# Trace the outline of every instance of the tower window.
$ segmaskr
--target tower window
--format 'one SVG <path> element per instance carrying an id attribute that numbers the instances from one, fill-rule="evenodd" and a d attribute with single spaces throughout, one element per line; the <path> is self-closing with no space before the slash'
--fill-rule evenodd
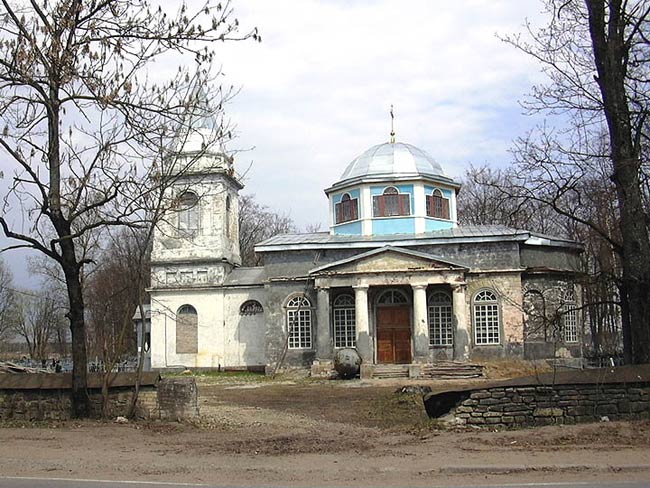
<path id="1" fill-rule="evenodd" d="M 352 199 L 349 193 L 345 193 L 341 198 L 340 202 L 335 205 L 335 224 L 356 220 L 358 219 L 358 199 L 356 198 Z"/>
<path id="2" fill-rule="evenodd" d="M 199 227 L 199 211 L 198 198 L 196 194 L 190 191 L 186 191 L 180 196 L 178 202 L 179 209 L 178 216 L 178 230 L 185 233 L 193 233 L 197 231 Z"/>
<path id="3" fill-rule="evenodd" d="M 226 196 L 225 211 L 226 209 L 225 216 L 225 223 L 226 237 L 229 238 L 231 237 L 231 233 L 230 229 L 231 225 L 231 201 L 230 196 Z"/>
<path id="4" fill-rule="evenodd" d="M 380 217 L 403 216 L 408 216 L 411 214 L 410 207 L 410 195 L 406 193 L 402 194 L 394 187 L 388 187 L 384 190 L 382 195 L 373 196 L 373 217 Z"/>
<path id="5" fill-rule="evenodd" d="M 426 195 L 426 210 L 427 216 L 446 220 L 450 219 L 450 210 L 449 199 L 444 197 L 442 191 L 438 189 L 434 189 L 431 195 Z"/>

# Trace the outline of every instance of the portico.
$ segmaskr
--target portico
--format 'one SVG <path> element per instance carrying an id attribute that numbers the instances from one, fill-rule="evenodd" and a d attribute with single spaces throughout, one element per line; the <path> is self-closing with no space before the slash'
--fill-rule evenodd
<path id="1" fill-rule="evenodd" d="M 342 315 L 337 307 L 341 297 L 352 296 L 354 324 L 354 345 L 366 364 L 424 364 L 432 361 L 435 349 L 447 349 L 451 359 L 463 360 L 468 358 L 469 351 L 468 342 L 469 332 L 466 320 L 466 310 L 464 274 L 468 269 L 462 265 L 443 260 L 428 254 L 401 248 L 387 246 L 311 270 L 317 292 L 318 302 L 317 313 L 318 329 L 316 358 L 320 361 L 331 360 L 336 349 L 341 347 L 336 338 L 340 333 Z M 431 333 L 442 317 L 450 324 L 449 336 L 437 346 L 432 340 Z M 444 316 L 432 307 L 430 316 L 429 298 L 435 293 L 450 297 Z"/>

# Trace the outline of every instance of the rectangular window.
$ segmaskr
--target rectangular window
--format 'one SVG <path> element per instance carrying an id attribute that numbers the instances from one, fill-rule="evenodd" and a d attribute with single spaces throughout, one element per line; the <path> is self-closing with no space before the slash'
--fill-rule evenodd
<path id="1" fill-rule="evenodd" d="M 571 304 L 568 309 L 563 316 L 563 337 L 565 342 L 570 343 L 574 343 L 578 342 L 578 330 L 577 311 L 574 309 L 575 305 Z"/>
<path id="2" fill-rule="evenodd" d="M 356 199 L 343 200 L 335 205 L 336 223 L 341 223 L 356 220 L 358 219 L 358 199 L 354 198 Z"/>
<path id="3" fill-rule="evenodd" d="M 287 314 L 289 330 L 289 338 L 288 345 L 289 349 L 311 349 L 312 345 L 311 328 L 311 310 L 307 309 L 298 309 L 294 310 L 288 310 Z"/>
<path id="4" fill-rule="evenodd" d="M 411 215 L 409 194 L 384 194 L 384 195 L 373 196 L 373 217 L 406 216 Z"/>
<path id="5" fill-rule="evenodd" d="M 478 345 L 500 344 L 498 304 L 486 304 L 484 305 L 474 305 L 474 312 L 475 342 Z"/>
<path id="6" fill-rule="evenodd" d="M 355 308 L 336 308 L 333 310 L 334 332 L 334 345 L 336 348 L 355 347 L 356 343 L 356 329 Z"/>
<path id="7" fill-rule="evenodd" d="M 431 305 L 429 308 L 430 346 L 449 346 L 453 345 L 452 311 L 452 307 L 448 305 Z"/>
<path id="8" fill-rule="evenodd" d="M 427 216 L 448 220 L 450 218 L 449 205 L 449 199 L 433 195 L 435 196 L 426 196 L 426 210 Z"/>

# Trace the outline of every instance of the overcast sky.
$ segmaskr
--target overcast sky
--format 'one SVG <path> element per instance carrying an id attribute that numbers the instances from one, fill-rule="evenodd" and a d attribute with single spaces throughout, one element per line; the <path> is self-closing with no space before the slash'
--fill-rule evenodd
<path id="1" fill-rule="evenodd" d="M 263 42 L 225 43 L 217 48 L 225 83 L 242 89 L 225 110 L 236 127 L 237 138 L 227 148 L 236 152 L 237 171 L 246 171 L 244 193 L 254 193 L 258 201 L 279 212 L 287 212 L 300 228 L 316 223 L 326 230 L 328 206 L 323 189 L 336 182 L 350 161 L 370 147 L 389 140 L 391 103 L 394 107 L 397 141 L 410 143 L 430 153 L 452 177 L 460 177 L 469 163 L 502 166 L 510 161 L 508 150 L 514 138 L 524 133 L 534 122 L 522 114 L 519 102 L 535 81 L 541 80 L 539 65 L 495 36 L 523 31 L 524 21 L 540 22 L 541 0 L 369 1 L 299 0 L 233 0 L 234 11 L 244 29 L 258 27 Z M 4 256 L 12 266 L 18 285 L 30 285 L 22 255 Z"/>
<path id="2" fill-rule="evenodd" d="M 253 163 L 246 177 L 244 193 L 254 193 L 259 201 L 278 211 L 287 211 L 300 227 L 319 223 L 326 229 L 328 204 L 322 190 L 337 181 L 349 162 L 370 147 L 389 140 L 390 125 L 389 108 L 394 105 L 397 140 L 413 144 L 430 153 L 452 177 L 460 177 L 469 163 L 503 165 L 510 161 L 508 150 L 514 138 L 524 133 L 534 122 L 523 114 L 518 102 L 540 76 L 537 64 L 495 36 L 521 32 L 525 21 L 540 22 L 540 0 L 372 1 L 283 1 L 241 0 L 232 2 L 242 26 L 258 26 L 263 41 L 223 45 L 219 53 L 226 79 L 242 89 L 226 110 L 237 127 L 238 138 L 229 149 L 252 149 L 237 156 L 238 171 Z"/>

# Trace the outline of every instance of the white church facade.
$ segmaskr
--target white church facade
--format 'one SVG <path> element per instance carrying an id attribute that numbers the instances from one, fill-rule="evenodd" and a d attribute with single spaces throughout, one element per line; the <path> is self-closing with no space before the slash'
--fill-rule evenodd
<path id="1" fill-rule="evenodd" d="M 177 180 L 171 190 L 179 206 L 156 228 L 152 256 L 150 361 L 153 369 L 270 369 L 278 365 L 324 371 L 330 370 L 335 352 L 341 348 L 356 348 L 367 372 L 379 365 L 394 364 L 417 371 L 419 366 L 442 360 L 471 361 L 499 357 L 580 359 L 582 330 L 579 308 L 580 289 L 578 284 L 581 244 L 572 241 L 499 226 L 458 226 L 456 197 L 461 188 L 427 152 L 408 144 L 393 141 L 373 146 L 350 163 L 339 180 L 325 190 L 329 204 L 330 227 L 328 232 L 278 235 L 256 245 L 264 265 L 242 268 L 238 241 L 238 192 L 242 189 L 229 156 L 219 152 L 203 154 L 199 163 Z M 196 155 L 190 144 L 181 153 L 180 158 Z"/>

